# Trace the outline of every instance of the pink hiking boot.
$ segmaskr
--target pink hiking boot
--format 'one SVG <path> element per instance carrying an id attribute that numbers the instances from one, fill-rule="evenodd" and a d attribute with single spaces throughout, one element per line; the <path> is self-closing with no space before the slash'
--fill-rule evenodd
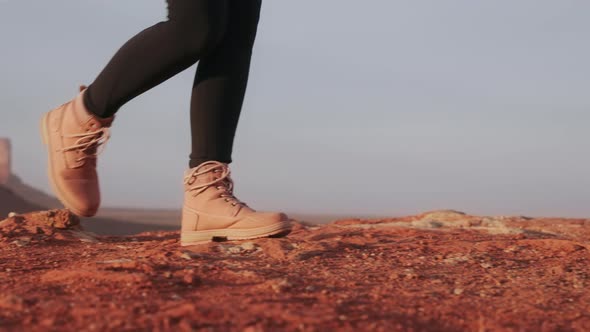
<path id="1" fill-rule="evenodd" d="M 114 118 L 101 119 L 90 113 L 83 104 L 83 95 L 87 86 L 80 86 L 80 93 L 72 100 L 44 114 L 41 123 L 41 130 L 42 138 L 48 149 L 48 175 L 51 186 L 60 201 L 75 214 L 87 217 L 95 215 L 100 204 L 100 194 L 98 178 L 96 170 L 98 147 L 104 144 L 110 137 L 109 128 Z"/>
<path id="2" fill-rule="evenodd" d="M 265 237 L 288 232 L 291 228 L 289 219 L 284 213 L 276 212 L 258 212 L 248 206 L 233 195 L 233 183 L 228 164 L 216 161 L 207 161 L 194 168 L 185 171 L 184 186 L 184 201 L 182 217 L 181 245 L 185 246 L 212 241 L 215 238 L 223 238 L 227 240 L 238 240 Z"/>

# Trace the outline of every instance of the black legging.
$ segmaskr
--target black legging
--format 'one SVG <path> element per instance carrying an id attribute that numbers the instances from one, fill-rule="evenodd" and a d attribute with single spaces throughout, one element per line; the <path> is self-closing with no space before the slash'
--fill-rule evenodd
<path id="1" fill-rule="evenodd" d="M 84 102 L 89 110 L 100 117 L 109 117 L 128 101 L 168 79 L 199 61 L 192 91 L 190 119 L 191 123 L 192 147 L 189 166 L 194 167 L 207 160 L 214 160 L 231 163 L 232 146 L 243 101 L 248 78 L 251 56 L 259 19 L 261 0 L 168 0 L 168 20 L 156 24 L 140 32 L 122 46 L 86 91 Z"/>

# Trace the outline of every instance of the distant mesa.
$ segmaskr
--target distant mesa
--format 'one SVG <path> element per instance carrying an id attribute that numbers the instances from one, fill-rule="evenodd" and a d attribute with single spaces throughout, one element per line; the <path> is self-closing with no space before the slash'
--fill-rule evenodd
<path id="1" fill-rule="evenodd" d="M 11 144 L 9 138 L 0 138 L 0 185 L 6 185 L 10 177 L 11 173 Z"/>
<path id="2" fill-rule="evenodd" d="M 53 208 L 62 206 L 60 202 L 54 197 L 23 182 L 17 175 L 13 173 L 12 166 L 12 147 L 10 139 L 0 137 L 0 188 L 6 189 L 22 199 L 30 203 L 29 206 L 32 206 L 44 208 Z M 8 205 L 7 202 L 1 201 L 0 202 L 1 207 Z M 15 206 L 13 211 L 17 211 L 19 208 Z M 31 211 L 18 211 L 22 213 Z M 22 207 L 23 205 L 18 205 Z"/>
<path id="3" fill-rule="evenodd" d="M 32 187 L 23 182 L 17 175 L 13 174 L 12 167 L 12 147 L 10 139 L 6 138 L 0 138 L 0 220 L 6 215 L 5 211 L 21 213 L 61 206 L 61 203 L 55 198 L 47 194 L 42 191 Z"/>
<path id="4" fill-rule="evenodd" d="M 43 205 L 36 204 L 29 200 L 25 199 L 18 195 L 10 188 L 9 184 L 15 179 L 12 174 L 11 169 L 11 147 L 10 140 L 6 138 L 0 138 L 0 221 L 10 212 L 19 212 L 19 213 L 45 209 Z"/>

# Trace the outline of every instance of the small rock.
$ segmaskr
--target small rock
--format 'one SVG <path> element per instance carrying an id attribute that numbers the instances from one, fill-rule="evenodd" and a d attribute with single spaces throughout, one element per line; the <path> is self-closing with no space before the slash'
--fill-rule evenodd
<path id="1" fill-rule="evenodd" d="M 226 249 L 226 251 L 230 253 L 235 254 L 240 253 L 242 250 L 242 248 L 237 246 L 233 246 Z"/>
<path id="2" fill-rule="evenodd" d="M 132 260 L 123 258 L 121 259 L 116 259 L 103 261 L 99 261 L 96 263 L 101 264 L 117 264 L 133 262 Z"/>
<path id="3" fill-rule="evenodd" d="M 442 260 L 443 263 L 452 264 L 456 264 L 461 262 L 465 262 L 469 261 L 469 257 L 467 256 L 450 256 L 452 257 L 448 257 Z"/>
<path id="4" fill-rule="evenodd" d="M 418 279 L 418 275 L 415 273 L 407 273 L 404 277 L 404 278 L 409 280 L 414 279 Z"/>
<path id="5" fill-rule="evenodd" d="M 235 273 L 239 274 L 241 276 L 248 278 L 257 278 L 259 276 L 256 272 L 247 270 L 242 270 Z"/>
<path id="6" fill-rule="evenodd" d="M 461 295 L 464 291 L 464 290 L 460 288 L 456 288 L 453 290 L 453 294 L 456 295 Z"/>
<path id="7" fill-rule="evenodd" d="M 98 239 L 88 232 L 76 230 L 70 230 L 70 233 L 77 238 L 82 242 L 91 243 L 95 243 L 99 242 Z"/>
<path id="8" fill-rule="evenodd" d="M 293 284 L 286 279 L 276 279 L 278 280 L 273 280 L 271 284 L 271 288 L 276 292 L 281 292 L 289 289 L 289 288 L 293 286 Z"/>
<path id="9" fill-rule="evenodd" d="M 442 228 L 444 225 L 445 224 L 439 221 L 433 220 L 431 221 L 429 221 L 429 226 L 432 228 Z"/>
<path id="10" fill-rule="evenodd" d="M 62 209 L 58 210 L 57 209 L 53 210 L 43 211 L 27 214 L 27 219 L 31 221 L 35 221 L 38 223 L 42 223 L 50 227 L 61 229 L 75 229 L 79 227 L 80 221 L 79 217 L 72 213 L 66 209 Z"/>
<path id="11" fill-rule="evenodd" d="M 13 241 L 12 243 L 20 247 L 26 246 L 31 243 L 32 238 L 30 237 L 20 237 Z"/>
<path id="12" fill-rule="evenodd" d="M 187 260 L 192 260 L 192 258 L 190 254 L 185 252 L 186 253 L 181 254 L 180 257 Z"/>
<path id="13" fill-rule="evenodd" d="M 14 217 L 18 214 L 15 212 L 9 212 L 8 214 L 8 218 Z"/>
<path id="14" fill-rule="evenodd" d="M 183 282 L 188 285 L 196 285 L 200 283 L 200 279 L 196 276 L 194 275 L 192 271 L 185 273 L 183 277 Z"/>
<path id="15" fill-rule="evenodd" d="M 244 250 L 247 251 L 255 250 L 256 249 L 256 245 L 252 242 L 244 242 L 246 243 L 242 243 L 240 247 Z"/>
<path id="16" fill-rule="evenodd" d="M 395 280 L 400 278 L 400 275 L 397 273 L 393 272 L 389 275 L 389 279 L 391 280 Z"/>

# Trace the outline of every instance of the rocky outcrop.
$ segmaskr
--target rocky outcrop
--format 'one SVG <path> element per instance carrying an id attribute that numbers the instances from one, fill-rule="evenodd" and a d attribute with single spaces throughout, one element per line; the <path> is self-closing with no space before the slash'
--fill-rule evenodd
<path id="1" fill-rule="evenodd" d="M 414 216 L 395 218 L 342 220 L 322 226 L 296 225 L 287 237 L 231 242 L 215 242 L 192 247 L 179 247 L 177 232 L 154 232 L 125 237 L 103 237 L 84 232 L 69 213 L 57 210 L 37 214 L 15 215 L 0 224 L 0 326 L 9 330 L 118 330 L 303 331 L 345 330 L 396 331 L 419 330 L 442 331 L 473 330 L 481 331 L 512 330 L 548 331 L 587 330 L 590 325 L 590 253 L 590 219 L 531 218 L 520 216 L 474 216 L 453 210 L 433 211 Z"/>
<path id="2" fill-rule="evenodd" d="M 82 229 L 79 218 L 67 210 L 51 210 L 30 213 L 19 215 L 14 213 L 10 213 L 8 218 L 0 222 L 0 242 L 17 244 L 21 246 L 33 243 L 42 244 L 48 243 L 52 240 L 75 241 L 79 240 L 83 242 L 96 242 L 98 241 L 95 235 Z"/>
<path id="3" fill-rule="evenodd" d="M 0 185 L 4 185 L 8 182 L 11 172 L 11 147 L 10 140 L 6 138 L 0 138 Z"/>

